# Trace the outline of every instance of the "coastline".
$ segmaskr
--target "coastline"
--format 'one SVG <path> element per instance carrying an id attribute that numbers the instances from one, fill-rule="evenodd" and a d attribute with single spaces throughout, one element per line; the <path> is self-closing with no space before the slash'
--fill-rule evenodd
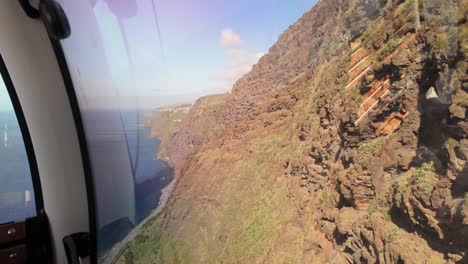
<path id="1" fill-rule="evenodd" d="M 113 246 L 111 250 L 104 256 L 100 259 L 98 261 L 99 264 L 103 264 L 114 263 L 118 258 L 124 251 L 128 243 L 132 241 L 140 232 L 143 226 L 151 219 L 157 216 L 165 207 L 168 201 L 175 183 L 176 179 L 174 178 L 169 185 L 162 189 L 162 194 L 158 206 L 152 211 L 150 215 L 149 215 L 136 226 L 132 230 L 124 239 Z"/>

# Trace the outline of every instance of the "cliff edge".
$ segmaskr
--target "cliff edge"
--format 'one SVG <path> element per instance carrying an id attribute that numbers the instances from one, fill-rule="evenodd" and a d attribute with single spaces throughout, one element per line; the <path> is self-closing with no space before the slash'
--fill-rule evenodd
<path id="1" fill-rule="evenodd" d="M 434 1 L 322 0 L 279 37 L 278 41 L 250 72 L 236 82 L 230 94 L 202 99 L 182 118 L 176 131 L 161 141 L 167 145 L 165 155 L 176 164 L 178 174 L 173 193 L 164 211 L 149 223 L 140 238 L 130 244 L 121 259 L 146 263 L 152 261 L 194 263 L 466 263 L 468 256 L 468 175 L 466 161 L 468 156 L 467 121 L 468 90 L 467 65 L 468 30 L 467 23 L 468 1 Z M 152 249 L 153 254 L 142 254 L 141 248 Z"/>

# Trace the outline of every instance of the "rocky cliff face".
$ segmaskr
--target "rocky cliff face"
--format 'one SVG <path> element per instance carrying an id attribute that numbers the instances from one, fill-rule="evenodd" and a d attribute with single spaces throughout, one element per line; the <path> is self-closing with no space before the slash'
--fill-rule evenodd
<path id="1" fill-rule="evenodd" d="M 198 116 L 203 128 L 202 133 L 193 137 L 193 123 L 197 120 L 194 109 L 183 120 L 184 125 L 168 143 L 185 149 L 176 151 L 179 173 L 173 194 L 163 214 L 149 224 L 145 239 L 132 243 L 124 254 L 128 260 L 147 261 L 151 260 L 204 263 L 221 262 L 249 263 L 254 262 L 281 263 L 466 263 L 468 251 L 468 175 L 466 161 L 468 156 L 467 121 L 466 111 L 468 102 L 467 63 L 468 28 L 466 23 L 468 1 L 422 1 L 322 0 L 284 33 L 277 42 L 252 70 L 237 82 L 225 100 L 218 102 L 215 115 Z M 140 247 L 152 248 L 154 255 L 138 254 Z M 187 149 L 192 137 L 198 138 L 195 149 Z"/>
<path id="2" fill-rule="evenodd" d="M 216 95 L 212 95 L 200 98 L 192 105 L 179 105 L 156 110 L 151 116 L 151 124 L 149 124 L 152 128 L 151 137 L 158 138 L 161 142 L 161 146 L 157 158 L 166 160 L 170 162 L 176 170 L 180 170 L 184 168 L 185 161 L 188 155 L 197 151 L 198 147 L 202 145 L 212 138 L 217 136 L 220 131 L 221 118 L 225 108 L 227 98 L 228 94 L 220 94 Z"/>

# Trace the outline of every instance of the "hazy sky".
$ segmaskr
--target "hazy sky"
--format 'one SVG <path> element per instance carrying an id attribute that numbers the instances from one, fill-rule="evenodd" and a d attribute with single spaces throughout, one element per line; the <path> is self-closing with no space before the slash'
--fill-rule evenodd
<path id="1" fill-rule="evenodd" d="M 159 9 L 160 25 L 166 58 L 166 64 L 169 74 L 170 89 L 181 91 L 187 90 L 212 92 L 220 90 L 225 91 L 229 90 L 232 83 L 249 70 L 252 65 L 273 45 L 277 38 L 287 27 L 293 23 L 306 11 L 312 7 L 314 1 L 308 0 L 239 0 L 233 1 L 211 0 L 168 0 L 158 1 Z"/>
<path id="2" fill-rule="evenodd" d="M 90 108 L 113 108 L 119 105 L 123 108 L 151 108 L 191 100 L 203 95 L 229 91 L 235 80 L 250 70 L 251 66 L 275 43 L 279 35 L 314 5 L 315 0 L 239 0 L 233 1 L 217 0 L 60 0 L 70 20 L 72 31 L 71 37 L 63 42 L 64 48 L 80 101 Z M 117 102 L 111 98 L 122 98 Z"/>
<path id="3" fill-rule="evenodd" d="M 13 110 L 13 107 L 9 98 L 9 96 L 5 86 L 5 84 L 1 76 L 0 77 L 0 111 L 9 111 Z"/>

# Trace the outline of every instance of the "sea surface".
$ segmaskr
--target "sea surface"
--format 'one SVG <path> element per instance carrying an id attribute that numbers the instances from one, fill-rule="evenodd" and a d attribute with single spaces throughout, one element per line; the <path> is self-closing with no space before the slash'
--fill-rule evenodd
<path id="1" fill-rule="evenodd" d="M 36 212 L 33 189 L 29 164 L 21 132 L 14 111 L 0 111 L 0 224 L 15 221 L 20 221 L 30 217 L 35 216 Z M 7 140 L 3 137 L 7 134 Z"/>
<path id="2" fill-rule="evenodd" d="M 99 255 L 103 255 L 118 242 L 125 238 L 127 234 L 158 207 L 163 193 L 163 189 L 169 185 L 174 177 L 173 169 L 166 161 L 155 159 L 159 151 L 160 141 L 150 137 L 151 128 L 143 125 L 149 120 L 141 111 L 93 111 L 83 112 L 84 125 L 87 133 L 87 141 L 92 162 L 94 180 L 95 188 L 98 192 L 96 204 L 98 218 L 112 220 L 98 226 L 98 245 Z M 31 176 L 27 156 L 19 127 L 14 112 L 0 112 L 0 224 L 15 221 L 21 221 L 36 214 Z M 126 196 L 116 188 L 109 186 L 109 178 L 113 186 L 122 186 L 131 196 Z M 4 134 L 7 130 L 8 141 L 4 143 Z M 131 166 L 136 167 L 136 174 L 132 174 Z M 124 203 L 128 204 L 124 210 Z"/>
<path id="3" fill-rule="evenodd" d="M 157 208 L 163 194 L 163 189 L 169 185 L 174 177 L 173 168 L 165 161 L 156 158 L 159 151 L 160 143 L 158 139 L 150 137 L 151 127 L 143 125 L 149 121 L 142 111 L 132 110 L 125 111 L 93 111 L 83 112 L 83 118 L 88 140 L 88 147 L 90 148 L 97 202 L 98 226 L 98 254 L 101 256 L 105 254 L 116 244 L 127 236 L 134 228 Z M 130 200 L 133 204 L 127 204 Z"/>
<path id="4" fill-rule="evenodd" d="M 151 127 L 143 125 L 148 121 L 148 118 L 143 116 L 143 112 L 134 110 L 136 111 L 126 111 L 122 112 L 130 150 L 130 154 L 132 158 L 132 163 L 137 165 L 135 180 L 135 189 L 137 212 L 137 223 L 150 214 L 152 210 L 156 208 L 159 203 L 160 198 L 162 194 L 162 189 L 166 187 L 171 182 L 174 177 L 172 167 L 165 161 L 156 159 L 160 146 L 160 141 L 156 138 L 150 138 Z M 138 141 L 137 135 L 141 141 Z M 139 153 L 137 161 L 137 153 Z"/>

